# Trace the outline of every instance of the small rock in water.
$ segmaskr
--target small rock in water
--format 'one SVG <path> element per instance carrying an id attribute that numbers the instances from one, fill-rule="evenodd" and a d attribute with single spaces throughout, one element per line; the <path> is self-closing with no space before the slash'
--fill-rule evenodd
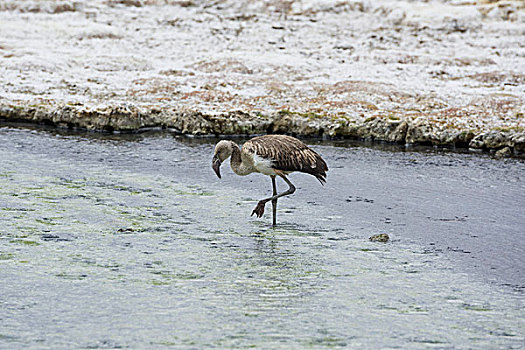
<path id="1" fill-rule="evenodd" d="M 512 152 L 510 148 L 508 147 L 504 147 L 496 152 L 495 156 L 499 158 L 510 157 L 512 154 Z"/>
<path id="2" fill-rule="evenodd" d="M 389 240 L 389 236 L 388 235 L 383 233 L 384 234 L 378 234 L 372 235 L 369 239 L 370 241 L 377 242 L 386 242 Z"/>

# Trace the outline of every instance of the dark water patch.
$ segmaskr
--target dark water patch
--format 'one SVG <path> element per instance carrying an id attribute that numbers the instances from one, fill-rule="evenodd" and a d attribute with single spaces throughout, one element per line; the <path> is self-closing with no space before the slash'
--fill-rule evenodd
<path id="1" fill-rule="evenodd" d="M 41 235 L 41 239 L 45 241 L 63 242 L 67 242 L 72 240 L 73 238 L 68 234 L 51 234 L 47 233 Z"/>
<path id="2" fill-rule="evenodd" d="M 83 280 L 89 276 L 86 274 L 71 274 L 64 272 L 54 275 L 57 277 L 62 279 L 71 280 Z"/>

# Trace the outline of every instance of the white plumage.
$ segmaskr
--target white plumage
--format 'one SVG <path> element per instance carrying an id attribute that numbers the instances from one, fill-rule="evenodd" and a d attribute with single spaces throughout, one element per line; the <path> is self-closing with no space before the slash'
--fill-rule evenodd
<path id="1" fill-rule="evenodd" d="M 265 175 L 269 175 L 270 176 L 275 175 L 275 171 L 273 167 L 274 163 L 271 159 L 267 159 L 260 156 L 254 153 L 253 156 L 254 167 L 256 171 Z"/>

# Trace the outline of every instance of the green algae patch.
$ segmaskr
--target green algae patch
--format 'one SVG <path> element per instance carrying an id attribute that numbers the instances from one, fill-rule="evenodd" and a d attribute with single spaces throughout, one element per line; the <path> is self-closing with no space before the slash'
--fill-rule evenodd
<path id="1" fill-rule="evenodd" d="M 14 240 L 10 240 L 9 243 L 20 244 L 28 246 L 37 246 L 41 245 L 41 244 L 35 241 L 19 239 L 12 239 Z"/>
<path id="2" fill-rule="evenodd" d="M 53 221 L 53 220 L 58 218 L 39 218 L 35 219 L 35 221 L 40 224 L 54 226 L 59 224 Z"/>
<path id="3" fill-rule="evenodd" d="M 167 271 L 152 271 L 151 273 L 162 278 L 164 280 L 162 281 L 187 280 L 193 280 L 202 279 L 205 275 L 191 272 L 181 272 L 175 273 Z"/>
<path id="4" fill-rule="evenodd" d="M 215 194 L 214 192 L 210 191 L 195 189 L 183 189 L 170 187 L 170 191 L 176 195 L 181 196 L 214 196 Z"/>
<path id="5" fill-rule="evenodd" d="M 347 345 L 348 338 L 343 338 L 331 336 L 326 336 L 322 337 L 318 337 L 302 341 L 301 343 L 307 348 L 313 348 L 321 346 L 328 348 L 337 348 L 346 347 Z"/>
<path id="6" fill-rule="evenodd" d="M 463 307 L 466 310 L 481 312 L 487 312 L 494 311 L 490 308 L 485 306 L 477 305 L 464 304 Z"/>
<path id="7" fill-rule="evenodd" d="M 3 260 L 10 260 L 14 259 L 14 254 L 10 253 L 0 253 L 0 261 Z"/>
<path id="8" fill-rule="evenodd" d="M 172 282 L 161 280 L 151 280 L 150 283 L 155 286 L 161 286 L 170 285 L 171 283 Z"/>

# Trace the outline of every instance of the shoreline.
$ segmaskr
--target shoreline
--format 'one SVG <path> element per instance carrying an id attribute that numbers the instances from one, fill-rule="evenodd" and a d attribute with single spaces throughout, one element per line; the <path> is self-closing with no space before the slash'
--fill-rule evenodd
<path id="1" fill-rule="evenodd" d="M 113 107 L 93 108 L 72 105 L 44 106 L 21 106 L 0 104 L 0 122 L 11 123 L 25 123 L 50 126 L 64 129 L 116 133 L 134 133 L 149 129 L 169 129 L 179 134 L 199 136 L 238 135 L 247 136 L 272 133 L 289 134 L 303 138 L 342 139 L 358 140 L 412 146 L 418 145 L 466 149 L 472 152 L 495 152 L 498 157 L 525 156 L 525 128 L 495 128 L 486 130 L 479 130 L 455 128 L 442 128 L 426 119 L 422 120 L 417 118 L 377 115 L 364 119 L 353 118 L 347 115 L 331 116 L 322 116 L 312 113 L 308 114 L 283 110 L 273 113 L 264 114 L 257 112 L 233 111 L 229 112 L 209 113 L 196 110 L 154 107 L 147 108 L 130 105 L 122 105 Z"/>

